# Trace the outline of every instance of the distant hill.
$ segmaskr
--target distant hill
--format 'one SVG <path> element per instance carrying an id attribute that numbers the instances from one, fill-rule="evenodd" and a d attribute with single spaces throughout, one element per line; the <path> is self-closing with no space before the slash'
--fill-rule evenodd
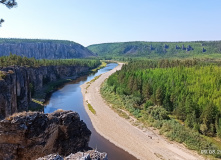
<path id="1" fill-rule="evenodd" d="M 95 54 L 86 48 L 79 44 L 71 41 L 55 40 L 48 40 L 28 39 L 0 39 L 0 56 L 5 56 L 10 54 L 10 53 L 22 56 L 30 57 L 34 57 L 37 59 L 60 59 L 79 58 L 93 57 L 96 55 Z"/>
<path id="2" fill-rule="evenodd" d="M 198 57 L 208 57 L 213 58 L 220 57 L 221 59 L 221 41 L 206 41 L 184 42 L 143 42 L 137 41 L 139 42 L 131 42 L 111 43 L 97 44 L 88 46 L 87 48 L 99 56 L 110 57 L 140 57 L 155 58 L 153 57 L 160 58 L 170 58 L 172 57 L 177 58 Z"/>

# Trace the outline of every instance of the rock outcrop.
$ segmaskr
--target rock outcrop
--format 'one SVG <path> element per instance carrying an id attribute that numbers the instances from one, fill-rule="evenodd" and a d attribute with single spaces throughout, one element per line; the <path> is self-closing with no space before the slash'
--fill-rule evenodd
<path id="1" fill-rule="evenodd" d="M 85 72 L 89 72 L 90 68 L 85 66 L 84 67 L 80 66 L 44 66 L 36 68 L 28 67 L 18 67 L 14 66 L 16 67 L 8 67 L 1 70 L 1 71 L 5 72 L 6 76 L 5 75 L 4 79 L 0 80 L 0 119 L 2 119 L 7 116 L 11 115 L 14 113 L 23 111 L 27 111 L 31 101 L 31 92 L 41 90 L 45 84 L 55 81 L 62 78 L 69 77 L 73 76 L 76 77 Z"/>
<path id="2" fill-rule="evenodd" d="M 107 153 L 101 153 L 95 150 L 90 150 L 86 152 L 78 152 L 74 154 L 70 154 L 69 156 L 63 158 L 63 157 L 57 154 L 51 154 L 47 156 L 36 159 L 37 160 L 108 160 Z"/>
<path id="3" fill-rule="evenodd" d="M 51 154 L 55 153 L 63 156 L 67 156 L 72 153 L 76 153 L 80 151 L 85 151 L 89 149 L 88 144 L 90 137 L 91 133 L 84 122 L 80 118 L 77 112 L 58 110 L 53 113 L 49 114 L 45 114 L 38 112 L 26 112 L 18 113 L 0 121 L 0 154 L 1 160 L 32 160 Z"/>
<path id="4" fill-rule="evenodd" d="M 34 57 L 37 59 L 61 59 L 78 58 L 91 57 L 96 56 L 95 54 L 86 48 L 81 45 L 74 42 L 69 41 L 53 40 L 43 40 L 23 39 L 1 39 L 0 42 L 0 56 L 6 56 L 10 54 L 10 53 L 14 54 L 31 58 Z"/>

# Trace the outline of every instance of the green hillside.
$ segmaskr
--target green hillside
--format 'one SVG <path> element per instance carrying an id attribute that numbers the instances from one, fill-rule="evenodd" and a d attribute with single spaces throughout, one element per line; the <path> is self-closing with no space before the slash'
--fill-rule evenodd
<path id="1" fill-rule="evenodd" d="M 178 58 L 199 57 L 217 58 L 220 57 L 221 59 L 221 41 L 196 41 L 194 42 L 131 42 L 111 43 L 97 44 L 88 46 L 88 49 L 97 54 L 100 56 L 107 57 L 136 57 L 157 58 Z"/>

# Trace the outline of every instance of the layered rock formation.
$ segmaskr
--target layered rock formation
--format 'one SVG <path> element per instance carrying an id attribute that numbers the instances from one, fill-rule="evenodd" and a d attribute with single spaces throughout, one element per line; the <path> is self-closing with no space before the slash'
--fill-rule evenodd
<path id="1" fill-rule="evenodd" d="M 3 72 L 5 72 L 6 76 L 5 75 L 4 79 L 0 80 L 0 119 L 4 119 L 3 118 L 12 114 L 16 112 L 27 111 L 31 101 L 31 92 L 41 90 L 44 85 L 50 82 L 52 82 L 58 80 L 58 79 L 72 76 L 76 76 L 75 77 L 84 72 L 88 72 L 90 68 L 89 67 L 75 66 L 44 66 L 36 68 L 26 67 L 18 67 L 14 66 L 16 67 L 8 67 L 1 70 Z"/>
<path id="2" fill-rule="evenodd" d="M 37 112 L 28 112 L 18 113 L 5 119 L 0 122 L 0 154 L 1 160 L 33 160 L 37 158 L 42 157 L 54 153 L 58 153 L 59 155 L 66 156 L 80 151 L 84 151 L 89 149 L 88 144 L 90 137 L 91 133 L 88 129 L 85 123 L 81 121 L 79 116 L 76 112 L 59 110 L 55 112 L 50 114 L 45 114 Z"/>
<path id="3" fill-rule="evenodd" d="M 95 54 L 86 48 L 79 44 L 69 41 L 48 40 L 44 40 L 20 39 L 1 39 L 0 42 L 0 56 L 6 56 L 10 54 L 10 53 L 31 58 L 31 57 L 35 57 L 37 59 L 62 59 L 77 58 L 81 58 L 95 56 Z"/>
<path id="4" fill-rule="evenodd" d="M 57 154 L 51 154 L 47 156 L 36 159 L 37 160 L 108 160 L 107 153 L 101 153 L 95 150 L 90 150 L 86 152 L 78 152 L 74 154 L 70 154 L 69 156 L 63 158 L 63 157 Z"/>

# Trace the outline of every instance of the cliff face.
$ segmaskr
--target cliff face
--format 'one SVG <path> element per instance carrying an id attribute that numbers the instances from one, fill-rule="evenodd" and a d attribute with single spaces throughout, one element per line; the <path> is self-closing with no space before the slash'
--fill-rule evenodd
<path id="1" fill-rule="evenodd" d="M 5 56 L 10 54 L 10 53 L 22 56 L 22 55 L 31 58 L 31 57 L 35 57 L 37 59 L 62 59 L 77 58 L 81 58 L 95 56 L 95 54 L 86 48 L 79 44 L 70 41 L 66 41 L 46 40 L 28 40 L 16 39 L 18 40 L 5 39 L 4 41 L 0 41 L 0 56 Z"/>
<path id="2" fill-rule="evenodd" d="M 38 68 L 34 68 L 28 67 L 30 68 L 22 67 L 8 67 L 1 70 L 2 71 L 6 73 L 6 75 L 3 80 L 0 80 L 0 119 L 1 119 L 7 116 L 11 115 L 16 112 L 27 111 L 31 101 L 31 92 L 33 91 L 37 91 L 41 90 L 44 85 L 50 82 L 52 82 L 58 80 L 58 79 L 73 76 L 77 76 L 82 73 L 85 72 L 89 71 L 89 67 L 73 66 L 43 66 Z"/>
<path id="3" fill-rule="evenodd" d="M 90 137 L 91 133 L 84 122 L 80 120 L 78 113 L 70 111 L 64 111 L 56 111 L 51 114 L 45 114 L 37 112 L 28 112 L 18 113 L 1 121 L 0 122 L 0 157 L 4 160 L 31 160 L 54 153 L 57 153 L 64 156 L 81 151 L 87 150 L 89 149 L 88 144 Z"/>
<path id="4" fill-rule="evenodd" d="M 30 82 L 28 74 L 27 69 L 23 67 L 17 68 L 6 68 L 1 71 L 7 72 L 7 73 L 4 79 L 0 81 L 0 117 L 1 119 L 7 116 L 19 111 L 23 111 L 27 110 L 30 102 L 31 97 L 30 96 L 29 84 Z"/>

